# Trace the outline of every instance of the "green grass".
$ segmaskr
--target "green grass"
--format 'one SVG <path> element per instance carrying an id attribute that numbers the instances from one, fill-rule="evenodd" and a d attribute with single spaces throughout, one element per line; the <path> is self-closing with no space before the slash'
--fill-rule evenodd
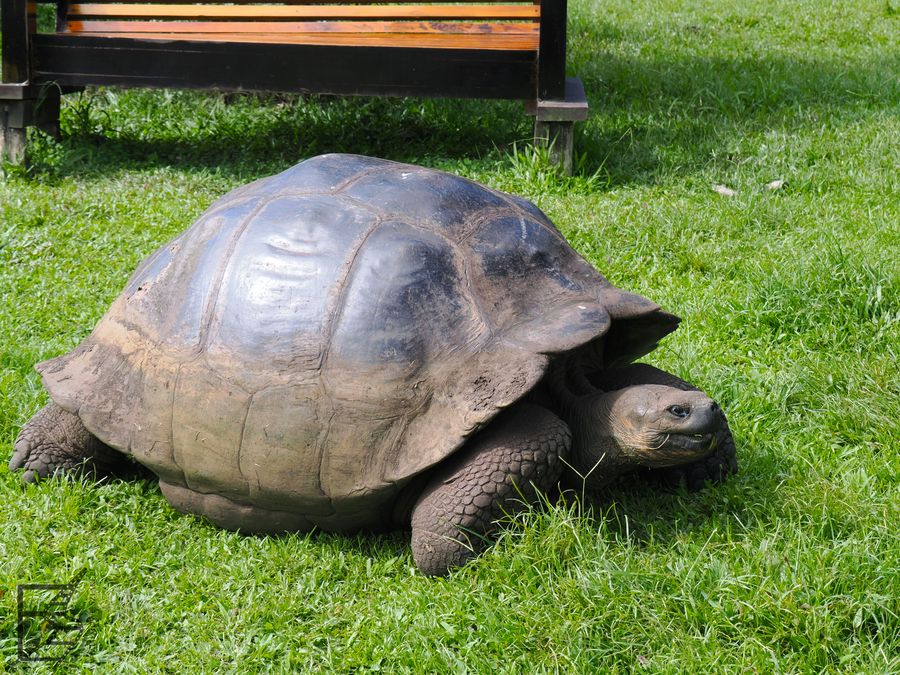
<path id="1" fill-rule="evenodd" d="M 143 256 L 187 226 L 211 201 L 233 187 L 324 151 L 362 152 L 447 169 L 535 199 L 579 250 L 617 285 L 646 295 L 685 318 L 681 328 L 650 359 L 705 388 L 724 405 L 739 447 L 743 471 L 723 486 L 696 494 L 655 492 L 629 481 L 598 497 L 592 517 L 560 503 L 525 514 L 483 558 L 445 580 L 427 580 L 415 572 L 405 535 L 345 537 L 331 535 L 243 538 L 171 511 L 152 482 L 91 483 L 57 479 L 23 489 L 18 477 L 0 468 L 0 667 L 16 671 L 15 584 L 60 581 L 86 570 L 75 604 L 89 621 L 82 643 L 62 670 L 116 672 L 448 671 L 900 673 L 900 143 L 900 18 L 896 1 L 573 1 L 570 6 L 570 70 L 584 78 L 592 115 L 578 130 L 581 174 L 563 181 L 524 145 L 530 130 L 518 104 L 201 95 L 191 93 L 95 91 L 65 99 L 62 142 L 35 138 L 35 165 L 27 172 L 7 167 L 0 196 L 0 457 L 9 457 L 17 430 L 46 399 L 32 365 L 74 347 L 87 334 Z M 717 194 L 714 184 L 734 189 L 733 198 Z"/>

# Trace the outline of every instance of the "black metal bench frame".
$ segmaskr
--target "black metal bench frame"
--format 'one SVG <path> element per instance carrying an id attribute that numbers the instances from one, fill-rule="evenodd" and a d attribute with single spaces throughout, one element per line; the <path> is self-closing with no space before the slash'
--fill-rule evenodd
<path id="1" fill-rule="evenodd" d="M 565 77 L 566 23 L 566 0 L 541 0 L 538 47 L 536 51 L 395 46 L 292 44 L 182 40 L 154 40 L 126 37 L 75 35 L 64 32 L 68 2 L 56 0 L 58 23 L 56 33 L 36 32 L 35 3 L 28 0 L 0 0 L 0 22 L 2 69 L 0 80 L 0 156 L 17 163 L 26 159 L 26 127 L 37 126 L 52 134 L 58 133 L 60 94 L 80 90 L 87 86 L 148 87 L 233 91 L 259 91 L 381 96 L 412 96 L 522 100 L 535 119 L 535 141 L 551 144 L 551 156 L 571 173 L 573 122 L 587 118 L 587 104 L 579 80 Z"/>

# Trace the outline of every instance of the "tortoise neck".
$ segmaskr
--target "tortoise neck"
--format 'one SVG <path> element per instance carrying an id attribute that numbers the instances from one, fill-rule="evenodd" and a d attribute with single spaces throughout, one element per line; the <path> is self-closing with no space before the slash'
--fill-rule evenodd
<path id="1" fill-rule="evenodd" d="M 562 359 L 551 369 L 548 379 L 548 386 L 556 408 L 555 412 L 569 425 L 573 435 L 573 443 L 569 459 L 570 467 L 568 481 L 573 488 L 594 490 L 603 486 L 627 470 L 627 462 L 622 449 L 616 438 L 612 407 L 616 392 L 603 392 L 592 386 L 578 363 L 570 359 Z"/>
<path id="2" fill-rule="evenodd" d="M 578 362 L 572 356 L 559 358 L 551 367 L 547 381 L 550 392 L 558 408 L 558 412 L 563 419 L 568 422 L 573 415 L 578 413 L 583 405 L 586 398 L 597 391 L 587 380 Z"/>

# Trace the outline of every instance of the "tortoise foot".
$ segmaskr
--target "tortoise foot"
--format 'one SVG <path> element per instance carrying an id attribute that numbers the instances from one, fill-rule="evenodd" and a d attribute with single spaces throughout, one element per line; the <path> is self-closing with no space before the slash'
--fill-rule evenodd
<path id="1" fill-rule="evenodd" d="M 106 474 L 120 463 L 124 457 L 101 442 L 88 431 L 77 416 L 52 403 L 40 410 L 21 430 L 14 445 L 14 453 L 9 463 L 10 471 L 25 469 L 21 479 L 28 484 L 59 473 L 71 472 L 78 473 Z"/>

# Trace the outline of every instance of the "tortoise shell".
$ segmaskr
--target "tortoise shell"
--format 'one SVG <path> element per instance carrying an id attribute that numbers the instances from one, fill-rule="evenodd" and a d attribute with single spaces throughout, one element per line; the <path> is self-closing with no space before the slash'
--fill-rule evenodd
<path id="1" fill-rule="evenodd" d="M 647 299 L 617 289 L 580 257 L 534 204 L 446 173 L 367 157 L 334 154 L 312 158 L 284 172 L 234 190 L 213 204 L 187 231 L 155 252 L 139 267 L 90 336 L 70 354 L 37 365 L 53 401 L 78 415 L 94 435 L 149 467 L 165 482 L 256 506 L 303 514 L 325 528 L 333 520 L 361 523 L 390 502 L 405 483 L 447 457 L 503 409 L 522 397 L 543 377 L 553 356 L 581 348 L 602 355 L 605 364 L 648 352 L 678 321 Z"/>

